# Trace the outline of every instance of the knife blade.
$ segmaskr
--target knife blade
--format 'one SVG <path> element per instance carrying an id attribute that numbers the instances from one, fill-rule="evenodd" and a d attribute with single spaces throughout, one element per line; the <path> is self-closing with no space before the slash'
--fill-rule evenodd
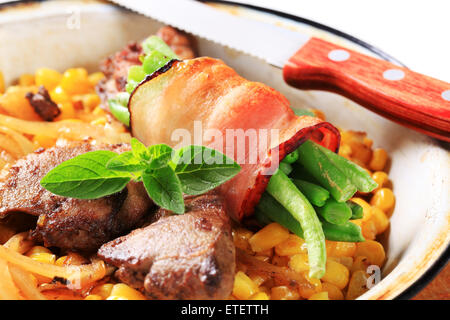
<path id="1" fill-rule="evenodd" d="M 330 91 L 340 94 L 385 117 L 430 136 L 450 142 L 450 84 L 366 55 L 302 33 L 223 12 L 202 3 L 190 0 L 112 0 L 117 4 L 175 27 L 182 30 L 262 59 L 275 66 L 282 68 L 284 80 L 290 85 L 300 89 L 313 89 Z"/>
<path id="2" fill-rule="evenodd" d="M 221 11 L 199 2 L 187 0 L 112 0 L 117 4 L 155 19 L 159 21 L 173 26 L 177 28 L 228 47 L 262 59 L 273 65 L 282 68 L 290 57 L 304 44 L 309 40 L 310 36 L 258 21 L 247 19 Z"/>

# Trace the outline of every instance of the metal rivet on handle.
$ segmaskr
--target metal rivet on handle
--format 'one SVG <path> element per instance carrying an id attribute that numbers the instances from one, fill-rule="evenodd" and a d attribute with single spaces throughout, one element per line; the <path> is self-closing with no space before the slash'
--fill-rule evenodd
<path id="1" fill-rule="evenodd" d="M 443 92 L 442 93 L 441 95 L 444 100 L 449 101 L 450 101 L 450 90 L 447 90 Z"/>
<path id="2" fill-rule="evenodd" d="M 388 69 L 390 70 L 386 70 L 383 74 L 383 77 L 388 80 L 395 81 L 400 80 L 404 78 L 405 74 L 402 70 L 396 69 Z"/>
<path id="3" fill-rule="evenodd" d="M 350 58 L 350 54 L 348 51 L 340 49 L 336 49 L 329 52 L 328 57 L 330 60 L 338 62 L 344 61 Z"/>

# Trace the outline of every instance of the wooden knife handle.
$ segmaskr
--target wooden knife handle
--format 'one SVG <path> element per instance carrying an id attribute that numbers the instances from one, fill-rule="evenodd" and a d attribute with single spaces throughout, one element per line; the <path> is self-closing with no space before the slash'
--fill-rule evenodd
<path id="1" fill-rule="evenodd" d="M 311 38 L 295 55 L 290 58 L 283 70 L 284 79 L 289 84 L 300 89 L 312 89 L 332 91 L 342 95 L 379 114 L 394 121 L 441 140 L 450 141 L 450 84 L 418 73 L 413 72 L 406 68 L 347 49 L 317 38 Z"/>

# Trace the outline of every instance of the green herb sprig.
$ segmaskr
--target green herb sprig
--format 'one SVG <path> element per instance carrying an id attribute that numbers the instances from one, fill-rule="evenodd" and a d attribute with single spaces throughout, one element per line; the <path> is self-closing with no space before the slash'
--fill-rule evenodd
<path id="1" fill-rule="evenodd" d="M 198 195 L 213 189 L 235 176 L 240 170 L 240 166 L 234 161 L 218 151 L 202 146 L 189 146 L 176 150 L 165 144 L 154 145 L 147 147 L 137 139 L 131 138 L 131 150 L 118 154 L 112 151 L 100 150 L 85 153 L 62 163 L 47 173 L 40 181 L 42 187 L 57 195 L 81 199 L 96 199 L 119 192 L 124 189 L 130 181 L 142 181 L 149 196 L 157 205 L 178 214 L 185 213 L 183 194 Z"/>

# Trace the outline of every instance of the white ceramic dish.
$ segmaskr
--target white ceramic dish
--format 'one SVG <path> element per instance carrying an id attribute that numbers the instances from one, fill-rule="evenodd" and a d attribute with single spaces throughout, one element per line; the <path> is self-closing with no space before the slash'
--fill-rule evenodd
<path id="1" fill-rule="evenodd" d="M 410 297 L 420 278 L 436 263 L 442 263 L 450 242 L 449 223 L 450 219 L 449 200 L 449 153 L 434 140 L 386 120 L 346 99 L 332 93 L 295 90 L 284 84 L 280 70 L 272 67 L 259 60 L 222 47 L 200 38 L 198 42 L 200 54 L 220 58 L 237 70 L 244 77 L 266 83 L 285 94 L 290 100 L 293 107 L 301 108 L 310 107 L 324 111 L 329 121 L 342 128 L 366 131 L 374 141 L 375 146 L 382 146 L 391 155 L 390 176 L 393 181 L 396 198 L 396 208 L 391 220 L 391 228 L 384 240 L 388 248 L 387 261 L 383 270 L 383 280 L 359 299 L 391 299 L 401 296 Z M 45 66 L 62 70 L 75 66 L 83 66 L 95 71 L 101 59 L 119 49 L 130 40 L 139 40 L 155 32 L 162 25 L 152 20 L 103 3 L 87 1 L 48 1 L 15 8 L 3 7 L 0 13 L 0 68 L 9 84 L 21 74 L 33 72 L 38 68 Z M 241 7 L 232 7 L 233 12 L 272 23 L 278 23 L 294 29 L 299 29 L 383 58 L 389 57 L 365 44 L 334 31 L 297 18 L 277 15 Z"/>

